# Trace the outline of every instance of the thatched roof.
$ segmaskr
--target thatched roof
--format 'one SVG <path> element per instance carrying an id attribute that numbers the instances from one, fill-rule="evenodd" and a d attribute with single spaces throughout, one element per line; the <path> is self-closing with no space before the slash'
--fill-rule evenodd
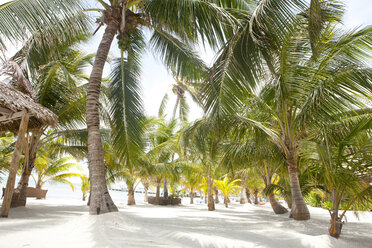
<path id="1" fill-rule="evenodd" d="M 29 114 L 30 118 L 28 128 L 30 131 L 34 130 L 38 130 L 44 126 L 54 126 L 57 122 L 57 116 L 53 112 L 41 105 L 37 103 L 30 97 L 17 90 L 11 86 L 0 82 L 0 131 L 9 131 L 17 133 L 18 131 L 22 116 L 25 111 Z"/>

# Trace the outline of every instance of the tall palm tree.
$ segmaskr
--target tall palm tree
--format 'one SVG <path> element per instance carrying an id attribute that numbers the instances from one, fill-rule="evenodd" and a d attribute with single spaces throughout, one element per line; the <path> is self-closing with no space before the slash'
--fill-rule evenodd
<path id="1" fill-rule="evenodd" d="M 335 28 L 333 21 L 340 19 L 340 11 L 334 4 L 325 2 L 318 5 L 319 9 L 315 9 L 314 5 L 315 1 L 311 1 L 311 5 L 302 12 L 292 12 L 293 8 L 289 8 L 291 20 L 280 29 L 274 29 L 280 33 L 276 37 L 268 36 L 263 32 L 259 33 L 254 32 L 260 18 L 255 13 L 251 18 L 247 17 L 244 28 L 226 46 L 212 69 L 209 83 L 205 86 L 205 101 L 209 111 L 218 116 L 230 113 L 236 114 L 236 121 L 237 125 L 255 126 L 267 134 L 270 140 L 280 148 L 288 168 L 292 194 L 292 203 L 291 216 L 297 220 L 305 220 L 311 217 L 303 198 L 298 177 L 299 142 L 308 136 L 307 127 L 329 122 L 335 115 L 340 114 L 345 110 L 361 105 L 361 98 L 369 99 L 371 72 L 364 62 L 368 60 L 368 52 L 371 46 L 371 28 L 340 34 L 334 32 Z M 248 98 L 255 99 L 247 104 L 249 109 L 256 108 L 266 112 L 270 115 L 262 117 L 237 114 Z M 318 16 L 321 20 L 317 30 L 313 29 L 315 11 L 321 12 Z M 261 11 L 261 7 L 267 3 L 263 1 L 257 5 L 257 14 Z M 272 38 L 269 44 L 265 43 L 265 38 Z"/>
<path id="2" fill-rule="evenodd" d="M 230 19 L 230 15 L 211 1 L 194 1 L 188 0 L 180 2 L 175 0 L 144 0 L 140 1 L 124 0 L 115 0 L 107 2 L 99 0 L 104 9 L 99 11 L 103 14 L 98 20 L 100 25 L 106 25 L 105 31 L 97 51 L 95 60 L 90 77 L 87 98 L 86 116 L 88 128 L 88 157 L 91 183 L 91 197 L 90 214 L 99 214 L 117 210 L 108 192 L 105 182 L 104 162 L 101 137 L 100 136 L 98 103 L 103 70 L 114 37 L 118 34 L 119 44 L 123 58 L 125 53 L 128 57 L 133 53 L 129 44 L 133 36 L 141 37 L 142 30 L 149 28 L 152 32 L 150 43 L 168 66 L 176 71 L 178 76 L 185 76 L 184 69 L 191 65 L 200 64 L 201 60 L 195 61 L 189 56 L 194 54 L 191 48 L 190 41 L 196 43 L 199 38 L 207 41 L 215 45 L 224 38 L 223 30 Z M 192 71 L 199 72 L 199 67 L 193 67 Z M 122 58 L 122 73 L 124 70 L 124 62 Z M 189 76 L 190 69 L 186 71 Z"/>
<path id="3" fill-rule="evenodd" d="M 214 119 L 205 117 L 205 118 L 196 121 L 185 128 L 182 133 L 182 138 L 184 145 L 186 149 L 185 153 L 190 154 L 195 154 L 196 163 L 201 165 L 204 176 L 206 179 L 208 202 L 208 211 L 215 211 L 215 206 L 213 196 L 213 187 L 215 171 L 220 163 L 221 159 L 221 144 L 223 140 L 224 136 L 227 131 L 222 129 L 217 123 Z"/>

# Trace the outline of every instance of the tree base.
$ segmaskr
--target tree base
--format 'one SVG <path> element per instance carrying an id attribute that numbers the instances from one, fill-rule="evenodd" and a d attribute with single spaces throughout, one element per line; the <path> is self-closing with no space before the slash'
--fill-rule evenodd
<path id="1" fill-rule="evenodd" d="M 91 193 L 91 195 L 89 205 L 90 208 L 89 213 L 92 215 L 97 215 L 112 212 L 116 212 L 119 210 L 118 209 L 112 200 L 110 194 L 109 196 L 109 192 L 105 192 L 104 194 L 94 195 L 94 193 Z"/>

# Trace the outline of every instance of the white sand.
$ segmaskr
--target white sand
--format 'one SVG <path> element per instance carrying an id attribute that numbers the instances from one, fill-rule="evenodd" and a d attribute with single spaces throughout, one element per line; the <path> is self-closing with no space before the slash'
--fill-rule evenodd
<path id="1" fill-rule="evenodd" d="M 279 216 L 274 214 L 269 206 L 258 206 L 233 204 L 231 208 L 226 209 L 221 205 L 217 205 L 217 210 L 213 212 L 206 211 L 206 205 L 185 205 L 177 207 L 166 207 L 141 204 L 129 207 L 122 203 L 118 205 L 120 212 L 106 214 L 98 216 L 89 216 L 88 209 L 81 200 L 56 199 L 38 200 L 29 199 L 27 208 L 23 207 L 12 209 L 8 219 L 0 219 L 0 247 L 10 248 L 15 247 L 65 247 L 78 248 L 95 247 L 219 247 L 325 247 L 346 248 L 357 247 L 372 247 L 372 214 L 368 213 L 362 215 L 360 222 L 350 213 L 348 217 L 348 223 L 344 225 L 341 238 L 335 239 L 328 236 L 327 232 L 329 221 L 329 215 L 327 211 L 316 208 L 310 208 L 312 218 L 308 221 L 295 221 L 288 218 L 288 214 Z"/>

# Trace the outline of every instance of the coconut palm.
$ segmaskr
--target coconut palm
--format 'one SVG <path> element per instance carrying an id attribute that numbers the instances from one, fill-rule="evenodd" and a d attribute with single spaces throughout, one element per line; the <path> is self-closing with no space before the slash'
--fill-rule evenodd
<path id="1" fill-rule="evenodd" d="M 237 191 L 236 190 L 240 188 L 240 186 L 236 184 L 242 180 L 240 179 L 236 179 L 232 181 L 229 182 L 227 175 L 223 180 L 216 180 L 215 182 L 217 186 L 221 191 L 224 196 L 224 203 L 226 208 L 228 208 L 229 198 L 228 198 L 231 193 L 237 193 Z"/>
<path id="2" fill-rule="evenodd" d="M 55 154 L 48 153 L 44 153 L 35 160 L 35 172 L 36 176 L 35 179 L 36 189 L 42 189 L 43 185 L 48 182 L 56 182 L 60 183 L 69 184 L 73 191 L 75 187 L 68 179 L 72 177 L 79 177 L 83 176 L 79 173 L 69 172 L 73 169 L 79 168 L 78 164 L 71 162 L 72 157 L 67 157 L 59 158 L 55 156 Z"/>
<path id="3" fill-rule="evenodd" d="M 186 162 L 186 165 L 182 167 L 181 184 L 183 186 L 183 190 L 189 192 L 190 200 L 190 204 L 194 204 L 194 195 L 198 188 L 198 184 L 199 186 L 201 182 L 201 175 L 202 173 L 199 166 Z"/>
<path id="4" fill-rule="evenodd" d="M 183 130 L 182 134 L 182 138 L 184 145 L 186 149 L 185 153 L 190 154 L 194 154 L 197 156 L 195 158 L 197 163 L 201 165 L 201 169 L 206 180 L 207 188 L 208 203 L 208 207 L 209 211 L 214 211 L 215 207 L 213 197 L 213 185 L 215 172 L 217 168 L 220 163 L 221 157 L 221 143 L 226 132 L 227 131 L 219 127 L 214 119 L 205 117 L 205 118 L 198 120 L 191 124 Z"/>
<path id="5" fill-rule="evenodd" d="M 37 156 L 37 152 L 44 146 L 53 143 L 48 149 L 59 149 L 61 153 L 68 152 L 73 155 L 78 155 L 78 153 L 84 152 L 84 147 L 79 145 L 65 146 L 61 142 L 65 142 L 68 137 L 75 139 L 82 136 L 84 132 L 75 132 L 72 136 L 71 131 L 76 130 L 85 123 L 84 116 L 85 94 L 85 88 L 83 83 L 86 78 L 83 72 L 87 65 L 91 64 L 92 55 L 87 55 L 75 50 L 66 47 L 57 53 L 60 55 L 56 58 L 52 55 L 45 54 L 49 59 L 45 58 L 41 58 L 39 63 L 27 57 L 23 51 L 29 48 L 26 44 L 13 58 L 17 61 L 24 61 L 25 70 L 23 71 L 23 75 L 28 78 L 35 101 L 53 111 L 59 117 L 59 121 L 54 131 L 49 131 L 44 128 L 38 132 L 30 134 L 28 149 L 28 155 L 24 165 L 22 175 L 14 195 L 13 206 L 25 206 L 26 202 L 26 191 L 28 184 L 29 178 L 34 167 L 34 162 Z M 65 139 L 55 142 L 62 137 Z M 67 129 L 71 130 L 68 135 Z"/>
<path id="6" fill-rule="evenodd" d="M 312 176 L 317 185 L 325 191 L 329 196 L 332 202 L 330 210 L 331 224 L 329 231 L 330 235 L 337 238 L 340 236 L 343 223 L 342 220 L 348 210 L 354 207 L 360 210 L 369 210 L 372 202 L 372 186 L 367 184 L 364 180 L 369 174 L 371 167 L 371 115 L 367 109 L 366 113 L 359 116 L 342 119 L 338 122 L 324 128 L 315 139 L 314 141 L 308 141 L 304 146 L 304 160 L 311 164 Z M 340 208 L 344 211 L 339 215 Z"/>
<path id="7" fill-rule="evenodd" d="M 362 104 L 361 98 L 369 99 L 371 73 L 364 62 L 368 59 L 371 43 L 371 28 L 341 34 L 334 32 L 335 26 L 331 21 L 340 19 L 338 6 L 325 3 L 319 5 L 321 24 L 315 33 L 312 27 L 314 9 L 310 8 L 299 15 L 295 11 L 290 19 L 295 21 L 284 24 L 282 28 L 278 29 L 279 34 L 276 38 L 263 33 L 253 33 L 260 19 L 255 15 L 244 23 L 246 24 L 226 46 L 211 71 L 219 72 L 210 75 L 210 81 L 205 88 L 205 101 L 210 112 L 217 116 L 241 111 L 241 107 L 250 97 L 254 101 L 248 104 L 248 109 L 257 108 L 269 113 L 269 118 L 255 115 L 247 116 L 236 115 L 236 121 L 237 125 L 255 126 L 267 134 L 270 140 L 280 148 L 288 168 L 292 195 L 292 207 L 291 212 L 294 219 L 299 220 L 305 220 L 311 217 L 303 198 L 298 177 L 298 169 L 299 143 L 311 134 L 306 131 L 309 126 L 331 121 L 335 116 Z M 263 1 L 258 4 L 257 12 L 264 11 L 260 8 L 267 3 Z M 270 44 L 265 43 L 265 38 L 273 38 Z M 263 44 L 255 42 L 256 37 L 261 36 L 257 40 Z M 259 44 L 262 48 L 255 50 Z M 287 10 L 292 11 L 293 7 Z"/>
<path id="8" fill-rule="evenodd" d="M 86 200 L 86 196 L 90 189 L 89 178 L 85 175 L 81 175 L 81 189 L 83 196 L 82 195 L 82 200 L 84 201 Z"/>
<path id="9" fill-rule="evenodd" d="M 16 1 L 8 1 L 0 6 L 0 21 L 2 24 L 0 27 L 0 44 L 1 50 L 11 43 L 15 44 L 20 41 L 24 42 L 29 38 L 34 36 L 33 42 L 41 51 L 48 46 L 65 43 L 73 40 L 76 36 L 86 32 L 88 27 L 87 22 L 87 17 L 83 11 L 84 7 L 81 1 L 69 0 L 59 0 L 55 1 L 49 0 L 32 1 L 22 0 Z M 34 34 L 38 34 L 37 38 Z M 43 34 L 41 38 L 40 33 Z"/>
<path id="10" fill-rule="evenodd" d="M 98 48 L 95 61 L 90 76 L 86 108 L 87 114 L 89 161 L 91 184 L 91 197 L 90 214 L 99 214 L 117 210 L 105 186 L 104 162 L 101 137 L 100 136 L 98 103 L 103 69 L 114 37 L 118 34 L 118 43 L 122 54 L 121 73 L 125 73 L 124 56 L 129 60 L 132 55 L 139 63 L 140 57 L 131 44 L 133 40 L 144 40 L 142 30 L 150 29 L 152 33 L 150 44 L 160 56 L 167 66 L 174 69 L 178 76 L 187 77 L 197 75 L 204 66 L 201 60 L 194 60 L 194 53 L 191 44 L 196 42 L 200 39 L 205 40 L 216 46 L 225 36 L 223 30 L 231 19 L 229 14 L 221 8 L 209 1 L 185 1 L 181 2 L 173 0 L 154 0 L 132 1 L 116 0 L 107 2 L 101 0 L 97 1 L 103 6 L 103 10 L 97 10 L 103 15 L 97 20 L 101 26 L 106 25 L 102 39 Z M 125 76 L 121 76 L 123 81 Z"/>

